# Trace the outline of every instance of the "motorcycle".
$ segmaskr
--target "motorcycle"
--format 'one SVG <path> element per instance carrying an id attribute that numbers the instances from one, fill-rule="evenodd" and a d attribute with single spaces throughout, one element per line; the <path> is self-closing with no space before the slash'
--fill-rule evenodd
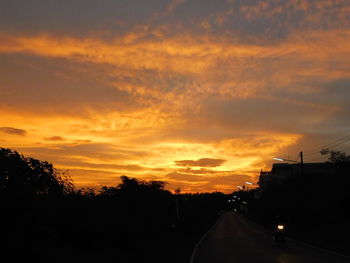
<path id="1" fill-rule="evenodd" d="M 280 247 L 284 245 L 285 241 L 285 236 L 284 234 L 285 230 L 285 226 L 282 224 L 278 224 L 275 229 L 274 233 L 273 238 L 277 246 Z"/>

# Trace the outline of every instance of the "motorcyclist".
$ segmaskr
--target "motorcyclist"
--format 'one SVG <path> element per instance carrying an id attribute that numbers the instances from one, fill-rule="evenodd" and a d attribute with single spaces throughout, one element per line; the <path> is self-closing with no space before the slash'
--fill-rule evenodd
<path id="1" fill-rule="evenodd" d="M 276 226 L 280 224 L 284 224 L 284 223 L 281 216 L 280 215 L 276 215 L 274 221 L 274 225 Z"/>
<path id="2" fill-rule="evenodd" d="M 285 239 L 284 237 L 285 229 L 285 225 L 283 221 L 279 215 L 277 215 L 275 219 L 274 227 L 273 238 L 275 242 L 279 245 L 283 244 Z"/>

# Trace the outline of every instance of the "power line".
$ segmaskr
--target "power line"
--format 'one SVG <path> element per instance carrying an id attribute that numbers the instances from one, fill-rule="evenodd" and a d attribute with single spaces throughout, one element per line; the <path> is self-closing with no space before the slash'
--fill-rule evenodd
<path id="1" fill-rule="evenodd" d="M 329 149 L 335 149 L 340 146 L 344 145 L 347 141 L 350 141 L 348 140 L 346 141 L 345 141 L 341 143 L 335 144 L 334 146 L 326 148 Z"/>
<path id="2" fill-rule="evenodd" d="M 333 141 L 320 147 L 317 151 L 316 148 L 311 149 L 311 151 L 309 152 L 303 153 L 306 155 L 313 155 L 320 152 L 323 149 L 331 149 L 347 142 L 348 141 L 350 141 L 350 134 L 344 136 Z"/>
<path id="3" fill-rule="evenodd" d="M 314 156 L 315 157 L 319 154 L 317 157 L 307 161 L 309 162 L 313 162 L 317 161 L 318 162 L 322 162 L 326 161 L 326 156 L 324 156 L 321 154 L 321 150 L 324 149 L 331 149 L 335 150 L 335 148 L 341 145 L 346 144 L 350 141 L 350 134 L 346 135 L 320 147 L 317 151 L 316 149 L 318 148 L 313 148 L 312 151 L 304 153 L 304 157 L 305 155 L 307 158 L 307 159 Z M 343 151 L 347 149 L 350 149 L 350 145 L 348 145 L 344 148 L 340 150 Z"/>
<path id="4" fill-rule="evenodd" d="M 345 136 L 341 138 L 340 138 L 337 140 L 322 147 L 323 148 L 333 148 L 350 140 L 350 135 L 346 135 L 348 136 Z"/>

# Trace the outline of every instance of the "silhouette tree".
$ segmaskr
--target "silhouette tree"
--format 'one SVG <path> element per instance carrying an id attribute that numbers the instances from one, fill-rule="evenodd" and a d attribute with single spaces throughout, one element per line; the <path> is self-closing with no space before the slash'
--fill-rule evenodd
<path id="1" fill-rule="evenodd" d="M 130 178 L 126 176 L 121 176 L 121 182 L 117 187 L 119 190 L 132 193 L 136 192 L 149 191 L 165 191 L 166 182 L 153 180 L 149 181 L 145 181 L 139 180 L 135 178 Z M 101 190 L 108 191 L 112 191 L 112 189 L 110 188 L 104 188 Z"/>
<path id="2" fill-rule="evenodd" d="M 118 186 L 117 188 L 121 190 L 127 191 L 130 192 L 134 192 L 138 190 L 140 188 L 141 184 L 138 179 L 134 178 L 130 178 L 126 176 L 121 176 L 121 182 Z"/>
<path id="3" fill-rule="evenodd" d="M 350 161 L 350 156 L 345 153 L 346 152 L 336 151 L 327 149 L 323 149 L 320 151 L 321 155 L 329 155 L 328 161 L 332 163 L 349 163 Z"/>
<path id="4" fill-rule="evenodd" d="M 25 157 L 17 152 L 9 149 L 0 148 L 0 194 L 18 196 L 52 195 L 61 195 L 73 192 L 73 184 L 71 179 L 66 175 L 53 167 L 51 163 L 44 161 L 42 161 L 32 158 Z"/>

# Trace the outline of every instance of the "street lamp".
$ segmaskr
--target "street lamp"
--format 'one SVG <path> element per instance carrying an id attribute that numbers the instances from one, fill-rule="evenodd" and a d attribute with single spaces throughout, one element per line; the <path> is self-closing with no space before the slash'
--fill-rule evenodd
<path id="1" fill-rule="evenodd" d="M 258 183 L 255 183 L 247 181 L 244 183 L 248 185 L 258 186 Z"/>
<path id="2" fill-rule="evenodd" d="M 247 186 L 243 185 L 241 186 L 237 186 L 239 189 L 239 191 L 244 191 L 249 189 L 245 187 Z"/>
<path id="3" fill-rule="evenodd" d="M 258 187 L 259 185 L 256 183 L 254 183 L 247 181 L 244 183 L 247 185 L 246 187 L 247 191 L 249 189 L 248 187 L 248 184 L 250 188 L 250 186 L 253 187 L 254 190 L 254 187 Z"/>
<path id="4" fill-rule="evenodd" d="M 298 161 L 286 159 L 277 157 L 271 158 L 274 160 L 281 161 L 285 161 L 298 163 Z"/>
<path id="5" fill-rule="evenodd" d="M 303 154 L 302 150 L 299 154 L 300 160 L 300 162 L 299 161 L 291 160 L 286 159 L 278 157 L 274 157 L 273 159 L 279 161 L 286 161 L 291 162 L 300 163 L 300 172 L 301 176 L 303 176 L 304 170 L 303 172 L 304 168 L 303 158 Z"/>

